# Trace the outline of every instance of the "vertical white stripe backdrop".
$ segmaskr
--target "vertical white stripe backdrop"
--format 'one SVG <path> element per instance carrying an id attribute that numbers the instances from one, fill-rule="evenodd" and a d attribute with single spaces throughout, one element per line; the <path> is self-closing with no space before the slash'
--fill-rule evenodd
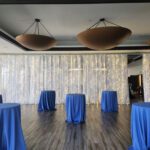
<path id="1" fill-rule="evenodd" d="M 144 92 L 144 101 L 146 102 L 150 102 L 150 54 L 143 54 L 143 67 L 142 65 L 143 73 L 143 78 Z"/>
<path id="2" fill-rule="evenodd" d="M 42 54 L 38 55 L 0 55 L 0 91 L 3 96 L 4 102 L 17 102 L 25 104 L 37 104 L 41 90 L 55 90 L 57 95 L 56 99 L 56 103 L 65 103 L 65 97 L 67 93 L 82 93 L 86 94 L 87 103 L 95 103 L 99 102 L 102 90 L 116 90 L 118 93 L 118 100 L 120 104 L 128 104 L 129 102 L 128 92 L 127 69 L 127 55 L 120 54 L 114 55 L 95 54 L 85 55 L 58 55 Z"/>

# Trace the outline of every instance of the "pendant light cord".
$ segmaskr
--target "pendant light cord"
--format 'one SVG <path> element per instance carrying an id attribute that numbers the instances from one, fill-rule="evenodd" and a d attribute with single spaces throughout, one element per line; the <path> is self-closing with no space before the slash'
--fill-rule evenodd
<path id="1" fill-rule="evenodd" d="M 39 22 L 37 22 L 37 24 L 38 34 L 39 36 Z"/>
<path id="2" fill-rule="evenodd" d="M 106 20 L 104 21 L 111 24 L 112 24 L 116 26 L 122 27 L 121 26 L 110 21 Z"/>
<path id="3" fill-rule="evenodd" d="M 41 26 L 45 29 L 48 34 L 53 37 L 53 36 L 47 29 L 41 22 L 39 22 Z"/>
<path id="4" fill-rule="evenodd" d="M 103 23 L 106 28 L 106 24 L 104 20 Z"/>
<path id="5" fill-rule="evenodd" d="M 40 30 L 39 31 L 40 26 L 38 25 L 41 25 L 44 29 L 50 36 L 54 38 L 53 36 L 47 29 L 40 21 L 40 19 L 35 19 L 35 21 L 22 33 L 24 34 L 28 32 L 31 28 L 33 26 L 34 26 L 35 23 L 35 27 L 34 34 L 36 34 L 36 32 L 39 36 Z"/>
<path id="6" fill-rule="evenodd" d="M 34 34 L 36 34 L 37 24 L 35 26 Z"/>
<path id="7" fill-rule="evenodd" d="M 35 24 L 35 20 L 23 33 L 24 35 L 28 30 L 29 32 L 29 29 Z"/>
<path id="8" fill-rule="evenodd" d="M 93 25 L 89 28 L 88 29 L 88 30 L 94 27 L 96 28 L 96 27 L 100 25 L 101 21 L 103 23 L 106 28 L 106 23 L 107 23 L 117 26 L 122 27 L 112 22 L 107 20 L 104 18 L 103 18 L 98 21 Z"/>
<path id="9" fill-rule="evenodd" d="M 100 20 L 98 21 L 93 25 L 90 27 L 88 28 L 90 29 L 95 26 L 98 26 L 99 25 L 101 21 Z"/>

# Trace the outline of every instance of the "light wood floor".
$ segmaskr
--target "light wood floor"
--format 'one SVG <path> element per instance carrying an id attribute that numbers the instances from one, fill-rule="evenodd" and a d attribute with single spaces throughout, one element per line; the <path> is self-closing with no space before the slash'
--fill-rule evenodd
<path id="1" fill-rule="evenodd" d="M 130 105 L 119 106 L 119 113 L 105 113 L 101 112 L 98 105 L 87 105 L 86 116 L 86 123 L 81 125 L 69 125 L 65 123 L 65 110 L 63 105 L 57 105 L 57 111 L 53 112 L 37 113 L 37 105 L 22 105 L 22 125 L 27 146 L 28 150 L 127 150 L 129 145 L 131 144 L 130 131 Z"/>

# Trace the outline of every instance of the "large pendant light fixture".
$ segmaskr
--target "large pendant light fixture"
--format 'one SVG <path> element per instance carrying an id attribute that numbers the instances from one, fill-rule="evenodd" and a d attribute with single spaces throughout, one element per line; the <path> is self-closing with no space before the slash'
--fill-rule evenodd
<path id="1" fill-rule="evenodd" d="M 40 19 L 35 19 L 35 20 L 26 30 L 23 34 L 19 35 L 16 37 L 16 41 L 18 42 L 25 47 L 29 49 L 38 51 L 47 50 L 51 48 L 56 44 L 56 40 L 54 38 L 48 31 L 44 25 L 40 22 Z M 39 26 L 40 24 L 42 28 L 43 27 L 45 31 L 49 34 L 49 36 L 41 35 L 39 33 L 40 31 L 39 30 Z M 35 24 L 35 27 L 34 34 L 26 34 L 29 29 L 34 26 Z"/>
<path id="2" fill-rule="evenodd" d="M 78 34 L 77 37 L 78 41 L 82 44 L 89 48 L 96 50 L 104 50 L 113 48 L 120 44 L 127 38 L 131 35 L 132 31 L 128 29 L 120 26 L 109 21 L 103 18 L 102 18 L 88 29 Z M 104 25 L 104 27 L 98 27 L 100 23 L 103 23 Z M 107 26 L 108 23 L 112 25 L 111 26 Z"/>

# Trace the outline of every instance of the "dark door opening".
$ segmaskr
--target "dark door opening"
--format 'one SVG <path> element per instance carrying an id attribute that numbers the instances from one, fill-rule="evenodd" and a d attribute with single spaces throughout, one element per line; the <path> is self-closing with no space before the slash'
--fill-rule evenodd
<path id="1" fill-rule="evenodd" d="M 137 55 L 128 55 L 128 79 L 129 93 L 130 103 L 139 102 L 145 101 L 144 100 L 143 82 L 142 67 L 142 63 L 143 55 L 139 54 Z"/>
<path id="2" fill-rule="evenodd" d="M 143 86 L 143 78 L 142 74 L 138 74 L 140 75 L 132 75 L 128 77 L 129 91 L 130 104 L 131 103 L 144 101 L 144 97 Z"/>

